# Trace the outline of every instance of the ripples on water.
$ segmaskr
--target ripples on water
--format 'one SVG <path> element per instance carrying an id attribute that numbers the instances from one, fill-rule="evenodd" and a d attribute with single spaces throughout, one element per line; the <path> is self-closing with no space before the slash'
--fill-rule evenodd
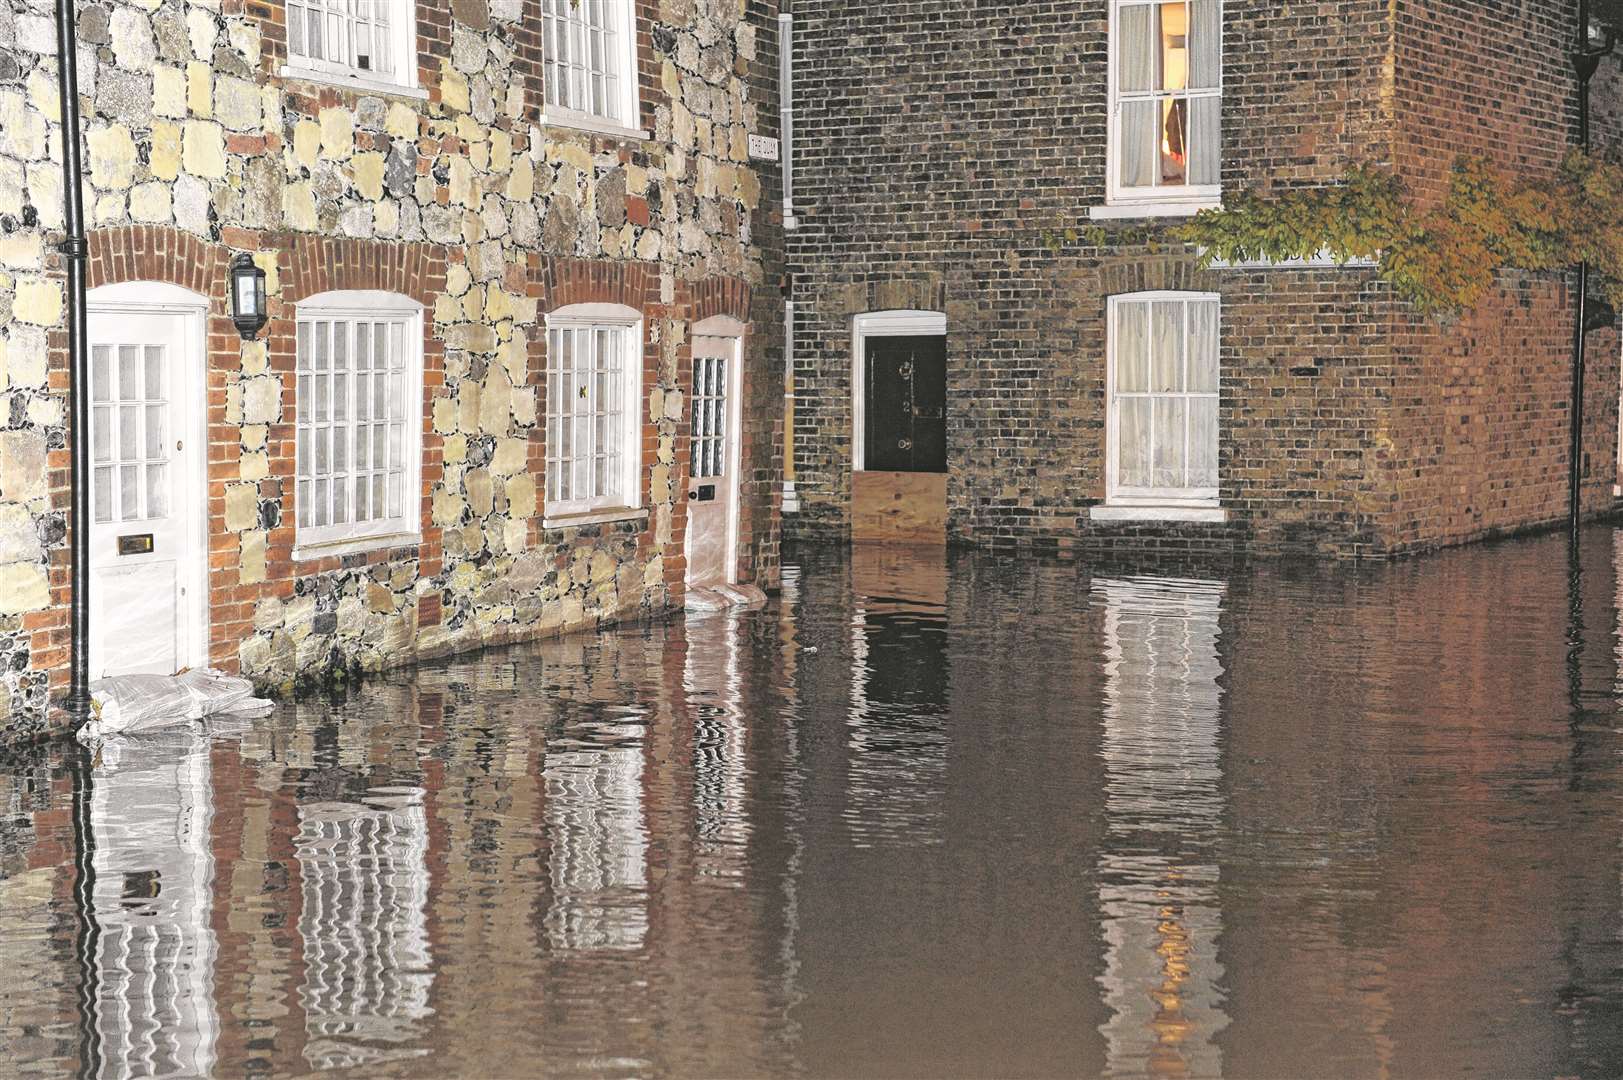
<path id="1" fill-rule="evenodd" d="M 1574 579 L 1560 540 L 1504 544 L 1382 567 L 1264 564 L 1227 569 L 1116 567 L 899 551 L 792 551 L 782 598 L 766 609 L 513 648 L 368 684 L 345 700 L 291 702 L 263 722 L 107 743 L 93 761 L 60 746 L 0 763 L 0 1074 L 102 1077 L 324 1074 L 366 1076 L 1623 1076 L 1623 747 L 1615 701 L 1623 688 L 1623 538 L 1593 529 Z"/>

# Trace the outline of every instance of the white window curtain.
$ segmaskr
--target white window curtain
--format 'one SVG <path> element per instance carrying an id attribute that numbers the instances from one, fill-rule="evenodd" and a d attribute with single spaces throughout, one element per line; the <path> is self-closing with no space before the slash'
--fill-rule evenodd
<path id="1" fill-rule="evenodd" d="M 606 508 L 633 508 L 637 507 L 636 473 L 640 440 L 639 409 L 640 324 L 553 322 L 548 329 L 546 468 L 546 512 L 550 514 L 586 512 Z"/>
<path id="2" fill-rule="evenodd" d="M 1109 498 L 1126 503 L 1216 504 L 1218 493 L 1219 309 L 1217 297 L 1201 294 L 1155 294 L 1111 299 L 1110 468 Z"/>
<path id="3" fill-rule="evenodd" d="M 414 532 L 418 526 L 414 487 L 419 465 L 421 430 L 420 312 L 415 309 L 358 311 L 319 307 L 300 308 L 297 324 L 296 359 L 296 525 L 301 545 Z"/>
<path id="4" fill-rule="evenodd" d="M 1115 59 L 1112 104 L 1114 119 L 1114 189 L 1127 197 L 1167 197 L 1214 188 L 1220 183 L 1221 135 L 1221 0 L 1115 0 Z"/>

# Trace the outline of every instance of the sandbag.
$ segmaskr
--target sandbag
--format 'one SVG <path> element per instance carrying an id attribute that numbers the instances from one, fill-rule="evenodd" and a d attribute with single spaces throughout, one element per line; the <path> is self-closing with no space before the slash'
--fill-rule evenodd
<path id="1" fill-rule="evenodd" d="M 192 669 L 177 676 L 127 675 L 101 679 L 91 684 L 92 717 L 77 734 L 83 742 L 109 734 L 149 731 L 223 714 L 243 715 L 264 714 L 274 707 L 272 702 L 254 697 L 252 683 L 214 669 Z"/>

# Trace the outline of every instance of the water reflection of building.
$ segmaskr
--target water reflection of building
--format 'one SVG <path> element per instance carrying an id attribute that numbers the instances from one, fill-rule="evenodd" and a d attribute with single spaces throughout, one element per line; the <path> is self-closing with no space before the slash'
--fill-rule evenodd
<path id="1" fill-rule="evenodd" d="M 102 749 L 102 765 L 94 770 L 89 810 L 91 889 L 88 1018 L 90 1073 L 102 1077 L 197 1077 L 214 1073 L 219 1020 L 213 995 L 215 940 L 211 919 L 214 861 L 209 842 L 212 811 L 208 738 L 190 729 L 168 734 L 116 740 Z"/>
<path id="2" fill-rule="evenodd" d="M 544 921 L 551 948 L 561 952 L 631 951 L 642 947 L 648 930 L 647 891 L 647 842 L 643 811 L 643 751 L 639 741 L 629 746 L 566 750 L 548 754 L 545 767 L 546 815 L 550 842 L 549 863 L 552 903 Z M 632 725 L 605 725 L 599 737 L 640 740 L 641 728 Z"/>
<path id="3" fill-rule="evenodd" d="M 431 961 L 425 914 L 430 882 L 425 863 L 429 836 L 419 788 L 371 793 L 366 804 L 316 803 L 299 806 L 299 830 L 294 842 L 300 869 L 302 901 L 299 929 L 303 944 L 304 976 L 299 992 L 309 1037 L 303 1056 L 316 1069 L 345 1068 L 427 1051 L 415 1047 L 424 1033 L 422 1022 L 430 1013 Z"/>
<path id="4" fill-rule="evenodd" d="M 1214 1037 L 1226 1024 L 1217 942 L 1222 929 L 1216 844 L 1222 824 L 1219 624 L 1224 588 L 1212 582 L 1136 578 L 1094 580 L 1093 600 L 1104 607 L 1105 676 L 1101 754 L 1104 763 L 1106 831 L 1099 855 L 1099 894 L 1105 950 L 1104 999 L 1114 1015 L 1103 1026 L 1109 1075 L 1219 1076 L 1223 1062 Z"/>

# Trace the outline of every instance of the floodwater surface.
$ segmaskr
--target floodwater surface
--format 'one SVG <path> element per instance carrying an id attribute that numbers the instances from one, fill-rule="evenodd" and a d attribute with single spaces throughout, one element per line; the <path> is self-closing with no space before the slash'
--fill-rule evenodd
<path id="1" fill-rule="evenodd" d="M 1618 606 L 1623 535 L 1592 528 L 1572 574 L 1564 539 L 1503 543 L 1385 566 L 1266 563 L 1173 570 L 942 552 L 789 550 L 783 594 L 765 608 L 497 650 L 371 681 L 345 698 L 292 701 L 253 723 L 33 751 L 0 765 L 0 1076 L 696 1077 L 700 1076 L 1613 1077 L 1623 1074 L 1623 647 Z"/>

